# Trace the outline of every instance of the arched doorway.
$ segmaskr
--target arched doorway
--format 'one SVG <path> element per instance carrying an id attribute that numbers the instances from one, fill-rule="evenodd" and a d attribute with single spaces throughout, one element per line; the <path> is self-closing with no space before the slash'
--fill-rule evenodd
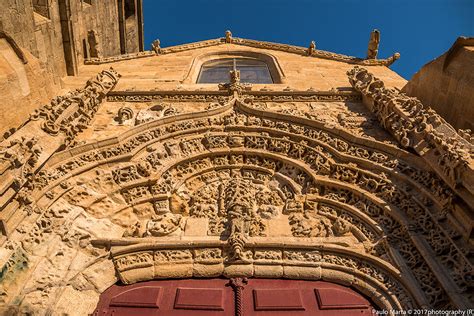
<path id="1" fill-rule="evenodd" d="M 236 315 L 240 316 L 255 315 L 300 315 L 343 316 L 358 315 L 372 315 L 375 307 L 369 300 L 349 287 L 323 281 L 290 280 L 278 279 L 255 279 L 235 278 L 231 279 L 218 278 L 208 279 L 157 280 L 137 283 L 132 285 L 113 285 L 102 294 L 96 310 L 93 315 L 101 316 L 140 315 L 152 316 L 157 315 Z"/>

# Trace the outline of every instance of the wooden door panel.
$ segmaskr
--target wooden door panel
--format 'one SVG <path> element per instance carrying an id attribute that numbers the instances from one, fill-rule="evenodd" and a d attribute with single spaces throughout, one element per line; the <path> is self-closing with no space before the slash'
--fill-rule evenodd
<path id="1" fill-rule="evenodd" d="M 305 310 L 303 305 L 300 291 L 297 289 L 253 289 L 253 295 L 255 311 L 277 311 Z"/>
<path id="2" fill-rule="evenodd" d="M 338 309 L 365 309 L 370 308 L 370 303 L 360 295 L 349 289 L 337 288 L 331 287 L 333 288 L 319 288 L 314 290 L 317 298 L 319 307 L 321 310 Z"/>
<path id="3" fill-rule="evenodd" d="M 163 291 L 162 287 L 150 286 L 141 286 L 127 290 L 112 297 L 109 305 L 112 307 L 138 307 L 149 308 L 154 309 L 159 308 L 159 303 L 161 299 L 161 295 Z M 143 293 L 147 293 L 147 295 L 143 295 Z"/>
<path id="4" fill-rule="evenodd" d="M 315 315 L 319 316 L 364 316 L 372 315 L 372 305 L 368 300 L 350 288 L 322 281 L 289 280 L 269 279 L 249 279 L 247 285 L 243 291 L 243 316 L 250 316 L 254 315 L 265 316 Z"/>
<path id="5" fill-rule="evenodd" d="M 176 309 L 199 310 L 213 310 L 224 311 L 224 290 L 217 288 L 183 288 L 179 287 L 176 292 L 176 297 L 174 307 Z"/>
<path id="6" fill-rule="evenodd" d="M 115 285 L 105 291 L 102 295 L 94 316 L 127 316 L 131 315 L 142 316 L 186 316 L 190 315 L 205 316 L 213 316 L 234 315 L 234 296 L 232 288 L 226 285 L 229 281 L 225 279 L 191 279 L 189 280 L 173 280 L 151 281 L 125 286 Z M 155 307 L 144 306 L 148 304 L 155 304 L 149 302 L 156 302 Z M 127 304 L 123 302 L 127 295 L 130 299 Z M 151 291 L 152 288 L 161 289 Z"/>

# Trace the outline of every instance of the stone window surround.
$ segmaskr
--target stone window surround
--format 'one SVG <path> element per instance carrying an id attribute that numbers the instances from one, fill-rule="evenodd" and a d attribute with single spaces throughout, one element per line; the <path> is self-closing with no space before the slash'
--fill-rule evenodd
<path id="1" fill-rule="evenodd" d="M 194 84 L 206 86 L 217 84 L 210 84 L 196 83 L 202 66 L 205 63 L 212 60 L 239 58 L 248 58 L 262 61 L 266 63 L 275 84 L 284 84 L 286 77 L 281 66 L 276 57 L 270 54 L 251 51 L 225 51 L 221 52 L 215 52 L 203 54 L 196 57 L 193 60 L 182 83 L 187 84 Z"/>

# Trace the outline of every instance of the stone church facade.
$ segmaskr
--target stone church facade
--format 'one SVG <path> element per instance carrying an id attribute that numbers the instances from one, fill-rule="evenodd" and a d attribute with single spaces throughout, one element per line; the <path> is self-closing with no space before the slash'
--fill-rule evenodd
<path id="1" fill-rule="evenodd" d="M 474 187 L 472 138 L 468 132 L 456 130 L 426 104 L 399 91 L 407 82 L 388 68 L 400 55 L 378 60 L 379 32 L 371 33 L 367 58 L 357 58 L 319 50 L 313 41 L 307 48 L 238 38 L 228 31 L 221 38 L 164 48 L 155 40 L 151 51 L 143 51 L 139 1 L 134 1 L 135 15 L 127 41 L 121 30 L 126 21 L 116 1 L 82 3 L 101 6 L 117 18 L 115 52 L 96 27 L 82 55 L 75 53 L 75 71 L 50 71 L 51 76 L 60 78 L 60 88 L 49 87 L 57 96 L 44 105 L 34 104 L 31 65 L 48 73 L 32 50 L 10 32 L 2 32 L 0 51 L 13 69 L 25 76 L 10 80 L 31 84 L 32 91 L 11 97 L 16 103 L 29 98 L 30 115 L 18 122 L 3 118 L 2 127 L 6 133 L 0 145 L 0 310 L 6 315 L 125 315 L 129 313 L 150 315 L 210 312 L 205 315 L 270 315 L 273 310 L 295 315 L 371 314 L 371 307 L 379 310 L 436 309 L 463 309 L 474 308 L 474 286 L 472 262 Z M 53 0 L 47 7 L 52 17 L 60 8 Z M 344 302 L 330 300 L 339 294 L 351 298 Z M 77 34 L 91 34 L 87 28 L 78 29 Z M 62 54 L 67 70 L 68 56 Z M 123 9 L 128 1 L 118 0 Z"/>

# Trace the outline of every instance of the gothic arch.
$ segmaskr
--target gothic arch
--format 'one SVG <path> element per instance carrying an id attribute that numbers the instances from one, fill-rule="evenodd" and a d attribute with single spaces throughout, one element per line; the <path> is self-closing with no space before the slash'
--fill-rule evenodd
<path id="1" fill-rule="evenodd" d="M 264 158 L 271 158 L 287 164 L 290 163 L 304 171 L 305 177 L 311 179 L 311 181 L 318 184 L 318 186 L 325 186 L 342 190 L 347 190 L 358 196 L 365 196 L 366 200 L 375 205 L 383 205 L 384 201 L 376 197 L 371 193 L 365 190 L 355 189 L 348 184 L 338 179 L 329 179 L 325 176 L 317 175 L 313 169 L 304 162 L 300 163 L 296 159 L 287 157 L 286 154 L 272 152 L 268 150 L 234 149 L 226 147 L 226 148 L 214 150 L 212 152 L 200 153 L 194 157 L 189 155 L 190 153 L 182 159 L 175 160 L 175 162 L 166 169 L 155 175 L 155 178 L 151 177 L 152 173 L 142 170 L 144 177 L 137 176 L 139 177 L 131 176 L 132 182 L 131 184 L 123 183 L 116 183 L 120 185 L 116 192 L 121 192 L 122 195 L 129 189 L 136 191 L 141 185 L 150 186 L 148 185 L 158 183 L 158 179 L 168 179 L 162 176 L 169 170 L 174 167 L 190 163 L 190 162 L 199 158 L 206 158 L 210 156 L 215 157 L 223 156 L 231 154 L 238 155 L 253 155 L 260 156 Z M 139 168 L 131 169 L 128 166 L 123 169 L 117 169 L 120 170 L 125 170 L 125 173 L 136 172 L 140 172 Z M 143 199 L 136 203 L 132 203 L 135 205 L 157 200 L 153 198 Z M 402 221 L 402 226 L 406 225 L 403 222 L 404 216 L 396 215 L 399 211 L 395 211 L 395 218 L 399 218 L 398 221 Z M 327 174 L 331 173 L 331 167 L 329 164 L 324 173 Z M 135 151 L 138 157 L 143 150 L 139 149 Z M 146 141 L 146 146 L 152 146 L 152 142 L 144 140 Z M 213 134 L 204 133 L 201 135 L 211 137 Z M 249 164 L 241 164 L 240 168 L 245 168 Z M 347 205 L 346 208 L 353 209 L 354 205 Z M 196 177 L 195 173 L 199 173 L 197 169 L 191 176 Z M 243 138 L 244 136 L 237 134 L 233 136 Z M 89 167 L 80 169 L 82 172 L 86 171 Z M 116 175 L 112 177 L 117 180 L 120 176 Z M 173 192 L 173 187 L 168 188 L 169 192 Z M 136 166 L 140 165 L 140 160 L 137 160 Z M 394 208 L 393 210 L 389 208 L 389 212 L 393 214 Z M 228 135 L 223 136 L 227 142 Z M 295 192 L 297 194 L 301 193 L 301 189 Z M 411 285 L 410 288 L 415 288 L 415 285 Z M 258 165 L 262 166 L 264 164 L 260 162 Z M 180 150 L 185 149 L 181 145 Z M 154 151 L 153 151 L 148 155 L 153 155 Z M 130 156 L 131 160 L 134 161 L 133 157 Z M 140 148 L 145 148 L 145 146 L 141 146 Z M 203 143 L 201 139 L 199 143 Z M 373 227 L 374 223 L 370 223 Z M 290 176 L 286 175 L 287 179 Z M 141 159 L 146 161 L 146 155 L 145 159 Z M 131 195 L 136 194 L 132 192 Z M 210 171 L 212 168 L 208 168 Z M 183 183 L 186 179 L 182 181 Z"/>
<path id="2" fill-rule="evenodd" d="M 363 197 L 363 205 L 371 204 L 378 207 L 381 211 L 378 211 L 381 218 L 377 225 L 383 229 L 395 230 L 395 228 L 409 227 L 410 220 L 404 212 L 399 210 L 392 201 L 387 199 L 392 192 L 393 187 L 387 179 L 366 171 L 355 168 L 350 165 L 333 161 L 336 157 L 340 162 L 344 162 L 344 156 L 338 153 L 336 149 L 330 147 L 325 143 L 319 142 L 321 149 L 314 151 L 316 156 L 312 158 L 320 156 L 325 167 L 322 176 L 318 175 L 319 169 L 318 165 L 313 166 L 313 169 L 317 167 L 316 173 L 306 162 L 299 163 L 297 157 L 288 157 L 288 152 L 295 142 L 288 140 L 286 146 L 283 142 L 283 153 L 278 149 L 276 152 L 266 148 L 262 150 L 258 149 L 253 150 L 244 146 L 245 150 L 232 149 L 232 144 L 226 144 L 233 138 L 240 138 L 240 141 L 245 143 L 245 139 L 252 135 L 247 132 L 240 133 L 247 127 L 243 126 L 243 129 L 233 129 L 228 132 L 207 132 L 202 128 L 192 129 L 184 133 L 178 130 L 175 132 L 172 128 L 166 137 L 177 139 L 190 139 L 186 135 L 190 133 L 199 133 L 193 138 L 198 140 L 198 144 L 206 143 L 206 136 L 208 144 L 212 143 L 213 136 L 215 141 L 220 138 L 220 142 L 225 144 L 223 149 L 213 149 L 211 153 L 198 153 L 201 157 L 214 156 L 225 153 L 227 154 L 234 153 L 237 155 L 252 154 L 266 158 L 272 158 L 297 167 L 304 170 L 305 178 L 310 178 L 314 186 L 328 187 L 327 191 L 343 191 L 357 197 Z M 140 145 L 131 151 L 126 157 L 136 162 L 136 166 L 131 165 L 120 169 L 132 179 L 131 183 L 117 183 L 120 187 L 119 191 L 122 195 L 132 196 L 136 194 L 145 194 L 146 188 L 151 184 L 157 185 L 159 178 L 165 179 L 169 178 L 164 176 L 167 173 L 161 172 L 154 180 L 152 171 L 146 169 L 151 166 L 140 166 L 140 162 L 147 161 L 147 156 L 141 158 L 142 153 L 145 148 L 152 151 L 148 156 L 153 156 L 155 152 L 153 148 L 154 144 L 159 142 L 163 143 L 164 139 L 153 139 L 153 137 L 147 137 L 141 135 L 150 135 L 151 129 L 166 124 L 187 124 L 185 120 L 193 116 L 179 114 L 175 116 L 165 117 L 134 129 L 128 132 L 122 141 L 126 142 L 127 139 L 139 139 Z M 228 116 L 228 112 L 235 116 L 235 110 L 243 109 L 248 112 L 252 112 L 261 117 L 266 118 L 270 118 L 275 121 L 274 114 L 266 111 L 252 108 L 236 100 L 230 100 L 228 103 L 212 105 L 210 110 L 205 113 L 197 114 L 196 117 L 205 116 L 210 117 L 221 114 Z M 155 193 L 151 193 L 151 197 L 143 198 L 132 205 L 137 205 L 149 202 L 155 203 L 163 200 L 157 199 Z M 174 164 L 179 166 L 190 162 L 192 158 L 191 153 L 186 153 L 184 159 L 179 158 Z M 175 150 L 184 151 L 185 147 L 182 142 L 175 142 Z M 309 125 L 309 120 L 305 118 L 292 120 L 303 125 Z M 365 165 L 384 170 L 384 169 L 375 164 L 366 161 Z M 279 117 L 279 120 L 286 119 L 290 122 L 289 116 L 284 114 Z M 405 237 L 398 239 L 412 238 L 410 232 L 406 230 Z M 298 220 L 311 223 L 312 218 L 302 218 Z M 101 150 L 101 144 L 94 148 L 94 153 Z M 83 172 L 91 167 L 84 166 L 78 169 Z M 258 127 L 248 130 L 260 132 L 261 128 Z M 110 159 L 108 160 L 103 160 L 101 164 L 114 162 Z M 384 149 L 391 154 L 393 149 L 385 147 Z M 168 216 L 165 221 L 177 222 Z M 403 199 L 405 196 L 401 190 L 399 199 Z M 171 155 L 172 149 L 167 149 L 167 155 Z M 328 152 L 332 153 L 331 158 L 324 155 Z M 363 166 L 359 158 L 351 160 L 358 162 Z M 144 176 L 140 176 L 140 168 L 143 169 Z M 428 272 L 430 268 L 424 267 L 423 272 Z M 386 191 L 379 189 L 379 187 L 387 187 Z M 310 157 L 307 150 L 304 158 Z M 349 201 L 347 207 L 354 207 Z M 417 252 L 413 246 L 411 246 L 411 251 Z M 271 139 L 271 136 L 265 136 L 262 138 Z M 423 298 L 422 301 L 429 301 L 430 299 Z M 286 175 L 290 178 L 297 175 Z M 198 151 L 205 148 L 197 147 Z M 353 187 L 353 185 L 359 186 L 359 189 Z M 291 135 L 292 133 L 287 131 L 286 134 Z M 417 205 L 416 203 L 409 206 L 412 207 Z M 137 161 L 134 156 L 140 157 Z M 419 286 L 427 286 L 427 284 L 423 284 Z M 171 187 L 164 190 L 171 190 Z M 369 213 L 366 215 L 375 216 Z M 425 292 L 430 293 L 425 288 Z M 257 138 L 262 136 L 255 135 Z M 103 142 L 105 145 L 109 142 Z M 412 289 L 417 286 L 411 286 Z M 282 146 L 281 139 L 279 141 Z M 245 167 L 244 163 L 241 167 Z M 125 206 L 122 210 L 126 210 Z"/>
<path id="3" fill-rule="evenodd" d="M 74 147 L 75 127 L 65 128 L 78 117 L 67 112 L 58 118 L 48 107 L 37 112 L 25 126 L 45 131 L 59 143 L 71 148 L 53 155 L 46 163 L 33 145 L 24 149 L 18 140 L 12 141 L 10 148 L 20 147 L 26 160 L 23 165 L 37 168 L 34 174 L 23 167 L 16 171 L 23 176 L 23 186 L 12 200 L 25 218 L 14 232 L 16 239 L 9 247 L 16 250 L 7 269 L 19 274 L 28 267 L 27 253 L 34 259 L 52 250 L 57 261 L 57 274 L 47 274 L 42 282 L 54 289 L 58 298 L 65 291 L 95 291 L 94 298 L 118 279 L 125 283 L 161 278 L 243 276 L 306 279 L 320 279 L 351 286 L 374 299 L 380 308 L 393 309 L 419 307 L 449 308 L 453 304 L 463 306 L 470 279 L 470 265 L 457 243 L 438 219 L 450 206 L 454 193 L 415 155 L 390 142 L 385 143 L 360 137 L 326 125 L 295 107 L 287 112 L 267 109 L 259 94 L 247 93 L 237 85 L 233 94 L 215 94 L 208 98 L 204 110 L 182 113 L 168 104 L 149 107 L 161 112 L 127 130 L 118 137 Z M 100 101 L 110 90 L 110 81 L 103 85 L 100 80 L 115 80 L 112 72 L 100 77 L 85 94 L 88 98 L 98 90 L 104 90 L 87 109 L 94 114 Z M 74 267 L 74 274 L 60 264 L 61 258 L 80 256 L 84 264 Z M 57 101 L 60 105 L 74 103 L 82 111 L 84 106 L 74 95 Z M 22 294 L 32 302 L 42 301 L 38 290 Z M 56 262 L 52 260 L 37 267 L 41 271 L 50 271 Z M 94 279 L 92 271 L 100 271 L 105 280 Z M 123 121 L 131 117 L 130 111 L 122 110 Z"/>

